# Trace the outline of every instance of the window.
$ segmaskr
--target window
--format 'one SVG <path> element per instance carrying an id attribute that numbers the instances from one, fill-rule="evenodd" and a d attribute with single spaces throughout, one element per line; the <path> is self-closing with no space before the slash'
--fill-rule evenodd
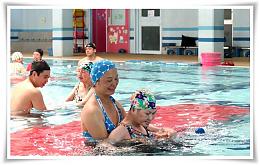
<path id="1" fill-rule="evenodd" d="M 230 9 L 224 9 L 224 19 L 228 19 L 228 20 L 232 19 L 231 14 L 232 16 L 232 10 Z"/>
<path id="2" fill-rule="evenodd" d="M 123 9 L 112 9 L 111 12 L 111 16 L 109 21 L 109 25 L 125 25 L 125 10 Z"/>
<path id="3" fill-rule="evenodd" d="M 147 17 L 150 16 L 148 17 L 152 16 L 156 16 L 154 17 L 159 16 L 160 16 L 160 9 L 142 9 L 142 17 Z"/>

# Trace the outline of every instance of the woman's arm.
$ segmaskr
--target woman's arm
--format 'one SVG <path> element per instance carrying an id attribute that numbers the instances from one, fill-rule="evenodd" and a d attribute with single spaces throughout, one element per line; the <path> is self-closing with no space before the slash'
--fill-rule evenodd
<path id="1" fill-rule="evenodd" d="M 130 138 L 130 136 L 127 130 L 124 126 L 120 125 L 118 127 L 113 130 L 110 134 L 108 138 L 108 141 L 112 144 L 114 144 L 123 140 L 131 139 Z"/>
<path id="2" fill-rule="evenodd" d="M 157 127 L 151 124 L 150 123 L 147 129 L 152 132 L 153 132 L 154 135 L 158 138 L 171 138 L 175 137 L 177 132 L 174 129 L 166 127 Z"/>
<path id="3" fill-rule="evenodd" d="M 94 106 L 87 106 L 85 105 L 81 113 L 81 122 L 83 131 L 87 131 L 94 139 L 101 140 L 107 138 L 108 136 L 107 130 L 106 130 L 104 122 L 104 118 L 101 111 L 100 111 L 98 107 Z"/>
<path id="4" fill-rule="evenodd" d="M 75 91 L 78 86 L 78 85 L 77 83 L 74 87 L 65 100 L 65 102 L 72 101 L 74 100 L 75 95 Z"/>
<path id="5" fill-rule="evenodd" d="M 89 99 L 94 92 L 94 89 L 92 88 L 88 91 L 87 95 L 83 98 L 83 100 L 76 104 L 76 106 L 83 107 L 84 107 L 85 104 Z"/>

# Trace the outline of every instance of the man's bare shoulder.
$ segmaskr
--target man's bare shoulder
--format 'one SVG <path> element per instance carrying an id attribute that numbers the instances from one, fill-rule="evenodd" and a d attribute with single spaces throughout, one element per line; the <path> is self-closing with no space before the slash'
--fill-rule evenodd
<path id="1" fill-rule="evenodd" d="M 83 58 L 78 61 L 78 65 L 79 65 L 85 61 L 89 59 L 86 57 L 85 57 Z"/>
<path id="2" fill-rule="evenodd" d="M 41 93 L 39 89 L 34 87 L 28 80 L 25 80 L 19 83 L 15 86 L 14 85 L 13 91 L 18 92 L 24 92 L 32 94 L 36 94 L 36 95 L 40 93 Z"/>

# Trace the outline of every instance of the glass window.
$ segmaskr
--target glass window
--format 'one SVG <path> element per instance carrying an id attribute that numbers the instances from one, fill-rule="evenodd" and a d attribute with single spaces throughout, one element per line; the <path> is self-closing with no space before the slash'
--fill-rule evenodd
<path id="1" fill-rule="evenodd" d="M 142 17 L 147 17 L 150 16 L 148 17 L 153 16 L 160 16 L 160 9 L 142 9 Z"/>
<path id="2" fill-rule="evenodd" d="M 112 9 L 111 12 L 110 20 L 109 21 L 109 25 L 125 25 L 125 10 L 123 9 Z"/>
<path id="3" fill-rule="evenodd" d="M 230 9 L 224 9 L 224 19 L 231 19 L 232 17 L 231 18 L 232 12 L 232 10 Z"/>

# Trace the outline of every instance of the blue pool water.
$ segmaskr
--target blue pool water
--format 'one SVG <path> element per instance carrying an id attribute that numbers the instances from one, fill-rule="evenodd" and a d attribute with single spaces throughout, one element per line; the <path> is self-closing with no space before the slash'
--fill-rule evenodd
<path id="1" fill-rule="evenodd" d="M 183 103 L 204 103 L 224 105 L 235 105 L 245 107 L 250 107 L 250 73 L 248 68 L 228 67 L 214 67 L 204 68 L 195 64 L 185 65 L 181 63 L 144 63 L 136 61 L 134 62 L 116 63 L 120 80 L 118 87 L 114 96 L 116 98 L 122 103 L 124 107 L 129 107 L 128 100 L 130 94 L 137 89 L 143 87 L 148 88 L 156 94 L 158 102 L 158 105 L 171 105 Z M 46 87 L 42 88 L 42 91 L 46 97 L 45 99 L 51 106 L 53 102 L 56 106 L 57 101 L 63 101 L 72 88 L 78 81 L 75 75 L 75 72 L 77 61 L 67 61 L 55 60 L 53 61 L 48 61 L 51 66 L 51 77 L 57 77 L 57 80 L 51 81 L 50 80 Z M 55 92 L 51 95 L 48 95 L 49 92 Z"/>
<path id="2" fill-rule="evenodd" d="M 234 106 L 250 108 L 250 72 L 249 68 L 232 67 L 202 67 L 195 63 L 176 63 L 158 62 L 134 61 L 124 62 L 116 62 L 120 81 L 114 96 L 123 106 L 127 111 L 129 107 L 129 97 L 137 88 L 148 88 L 155 93 L 157 100 L 157 105 L 162 106 L 169 106 L 181 104 L 208 104 L 228 106 Z M 188 147 L 184 148 L 170 148 L 171 152 L 165 152 L 161 155 L 213 155 L 246 156 L 250 155 L 250 115 L 232 116 L 227 122 L 212 121 L 206 126 L 207 134 L 198 136 L 192 129 L 185 132 L 185 135 L 180 136 L 179 140 L 183 142 L 189 141 L 187 145 L 192 145 L 192 148 Z M 68 123 L 72 121 L 78 121 L 80 109 L 70 104 L 64 104 L 65 98 L 78 81 L 75 73 L 77 61 L 61 60 L 47 60 L 51 68 L 51 76 L 55 79 L 51 81 L 41 90 L 48 109 L 53 109 L 57 111 L 53 112 L 46 112 L 44 119 L 39 122 L 38 120 L 30 121 L 31 126 L 39 125 L 58 125 Z M 11 131 L 14 132 L 28 126 L 28 122 L 23 120 L 11 122 Z M 31 60 L 26 59 L 25 65 Z M 169 150 L 169 147 L 164 150 Z"/>

